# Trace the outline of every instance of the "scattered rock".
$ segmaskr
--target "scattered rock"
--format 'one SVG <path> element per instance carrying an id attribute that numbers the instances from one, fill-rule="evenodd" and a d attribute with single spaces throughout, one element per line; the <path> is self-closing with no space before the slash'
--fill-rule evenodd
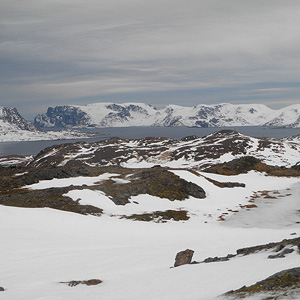
<path id="1" fill-rule="evenodd" d="M 219 262 L 229 261 L 232 258 L 236 256 L 237 255 L 231 254 L 226 255 L 228 256 L 222 257 L 216 257 L 212 258 L 212 257 L 207 258 L 202 262 L 206 263 Z"/>
<path id="2" fill-rule="evenodd" d="M 166 211 L 156 211 L 151 213 L 135 214 L 128 216 L 123 216 L 120 218 L 128 219 L 136 221 L 143 221 L 148 222 L 153 221 L 157 223 L 163 223 L 169 220 L 178 221 L 186 221 L 190 218 L 187 214 L 189 213 L 185 210 L 178 210 L 180 211 L 174 210 L 168 210 Z"/>
<path id="3" fill-rule="evenodd" d="M 197 263 L 203 263 L 220 262 L 227 261 L 234 257 L 238 255 L 249 255 L 262 251 L 274 249 L 273 251 L 278 253 L 277 254 L 271 255 L 268 256 L 269 259 L 277 258 L 281 258 L 285 257 L 285 255 L 289 254 L 295 251 L 296 250 L 290 247 L 295 246 L 299 249 L 298 250 L 300 254 L 300 238 L 296 238 L 294 239 L 286 239 L 280 242 L 275 242 L 263 245 L 259 245 L 257 246 L 239 249 L 236 252 L 236 254 L 228 254 L 227 256 L 223 257 L 209 257 L 204 260 L 200 262 L 194 262 Z M 288 246 L 291 248 L 286 248 L 284 247 Z"/>
<path id="4" fill-rule="evenodd" d="M 284 246 L 284 247 L 288 245 L 293 246 L 298 246 L 300 243 L 300 238 L 296 238 L 292 239 L 286 239 L 280 242 L 274 242 L 267 244 L 250 247 L 239 249 L 237 250 L 237 254 L 240 255 L 247 255 L 264 250 L 275 248 L 275 249 L 280 245 Z"/>
<path id="5" fill-rule="evenodd" d="M 89 279 L 91 280 L 84 281 L 80 281 L 74 280 L 67 282 L 60 282 L 68 285 L 71 287 L 72 287 L 76 286 L 80 284 L 90 286 L 97 285 L 103 282 L 101 281 L 103 280 L 95 279 Z"/>
<path id="6" fill-rule="evenodd" d="M 193 250 L 187 249 L 185 250 L 177 253 L 175 260 L 174 267 L 180 266 L 186 264 L 191 264 L 192 259 L 194 252 Z"/>

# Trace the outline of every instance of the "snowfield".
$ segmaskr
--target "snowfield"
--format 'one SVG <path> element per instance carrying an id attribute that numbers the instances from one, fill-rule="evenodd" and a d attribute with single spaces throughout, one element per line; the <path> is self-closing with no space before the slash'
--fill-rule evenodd
<path id="1" fill-rule="evenodd" d="M 282 270 L 300 266 L 300 256 L 296 251 L 284 258 L 267 260 L 270 250 L 247 256 L 238 256 L 226 262 L 205 263 L 172 268 L 176 253 L 188 248 L 196 251 L 192 260 L 201 261 L 208 257 L 225 256 L 241 248 L 299 236 L 300 232 L 299 224 L 295 222 L 299 218 L 298 205 L 300 189 L 300 178 L 276 178 L 252 171 L 247 174 L 232 176 L 225 176 L 203 173 L 198 174 L 183 170 L 175 170 L 174 173 L 187 180 L 196 183 L 206 191 L 207 195 L 205 199 L 190 198 L 183 201 L 171 201 L 147 195 L 139 195 L 130 199 L 131 203 L 124 206 L 116 206 L 105 194 L 87 189 L 70 191 L 67 195 L 83 204 L 90 204 L 105 209 L 102 217 L 86 216 L 44 208 L 40 209 L 29 209 L 0 206 L 0 229 L 2 233 L 0 252 L 0 285 L 6 289 L 0 295 L 7 300 L 53 300 L 100 299 L 119 300 L 152 299 L 161 300 L 211 300 L 228 291 L 252 284 Z M 118 216 L 166 209 L 184 209 L 189 211 L 190 220 L 183 222 L 170 221 L 166 223 L 142 222 L 122 219 Z M 29 187 L 38 189 L 54 186 L 61 186 L 91 184 L 106 178 L 119 179 L 110 174 L 106 174 L 101 177 L 60 179 L 45 181 Z M 96 286 L 79 285 L 71 288 L 62 281 L 100 279 L 102 283 Z M 247 187 L 219 188 L 206 179 L 209 178 L 223 182 L 236 182 L 245 183 Z M 245 208 L 255 191 L 260 196 L 255 199 L 256 208 Z M 265 199 L 262 194 L 262 190 L 277 196 L 272 199 Z M 218 221 L 222 213 L 226 221 Z"/>

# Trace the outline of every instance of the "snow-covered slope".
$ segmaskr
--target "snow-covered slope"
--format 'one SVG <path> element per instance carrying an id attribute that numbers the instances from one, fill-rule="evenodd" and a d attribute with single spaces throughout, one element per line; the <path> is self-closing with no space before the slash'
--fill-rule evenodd
<path id="1" fill-rule="evenodd" d="M 83 106 L 76 105 L 72 106 L 56 106 L 55 108 L 49 107 L 46 113 L 37 115 L 35 119 L 35 125 L 42 127 L 90 126 L 101 127 L 119 127 L 142 126 L 184 126 L 207 127 L 244 126 L 271 126 L 300 127 L 300 105 L 294 105 L 278 110 L 272 110 L 264 105 L 256 104 L 251 104 L 235 105 L 227 103 L 212 105 L 206 105 L 202 104 L 192 107 L 186 107 L 175 105 L 169 105 L 161 109 L 157 109 L 150 105 L 142 103 L 126 103 L 122 104 L 106 103 L 94 103 Z"/>
<path id="2" fill-rule="evenodd" d="M 54 132 L 55 131 L 49 131 L 45 132 L 41 130 L 31 123 L 23 118 L 18 112 L 16 108 L 4 107 L 0 107 L 0 142 L 19 141 L 26 141 L 49 140 L 71 139 L 82 138 L 89 136 L 84 133 L 74 131 L 66 130 Z"/>

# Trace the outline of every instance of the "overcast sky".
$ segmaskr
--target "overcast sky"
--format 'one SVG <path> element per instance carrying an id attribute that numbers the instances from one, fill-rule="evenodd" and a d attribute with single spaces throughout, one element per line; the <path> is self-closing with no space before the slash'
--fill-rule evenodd
<path id="1" fill-rule="evenodd" d="M 38 113 L 45 112 L 48 106 L 91 103 L 96 102 L 143 102 L 159 106 L 165 105 L 170 103 L 187 106 L 228 102 L 235 104 L 248 103 L 261 103 L 275 109 L 300 102 L 300 1 L 280 0 L 132 0 L 0 0 L 0 105 L 17 107 L 21 114 L 28 118 L 32 118 Z"/>

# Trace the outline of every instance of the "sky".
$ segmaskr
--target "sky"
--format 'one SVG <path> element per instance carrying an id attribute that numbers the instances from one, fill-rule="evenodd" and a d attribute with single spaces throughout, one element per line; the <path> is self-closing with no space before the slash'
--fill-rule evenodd
<path id="1" fill-rule="evenodd" d="M 274 109 L 300 103 L 300 0 L 294 0 L 136 0 L 0 0 L 0 106 L 16 107 L 23 116 L 32 119 L 36 114 L 45 112 L 48 106 L 65 105 L 81 105 L 97 102 L 143 102 L 160 107 L 169 104 L 192 106 L 199 104 L 214 104 L 227 102 L 235 104 L 252 103 L 264 104 Z"/>

